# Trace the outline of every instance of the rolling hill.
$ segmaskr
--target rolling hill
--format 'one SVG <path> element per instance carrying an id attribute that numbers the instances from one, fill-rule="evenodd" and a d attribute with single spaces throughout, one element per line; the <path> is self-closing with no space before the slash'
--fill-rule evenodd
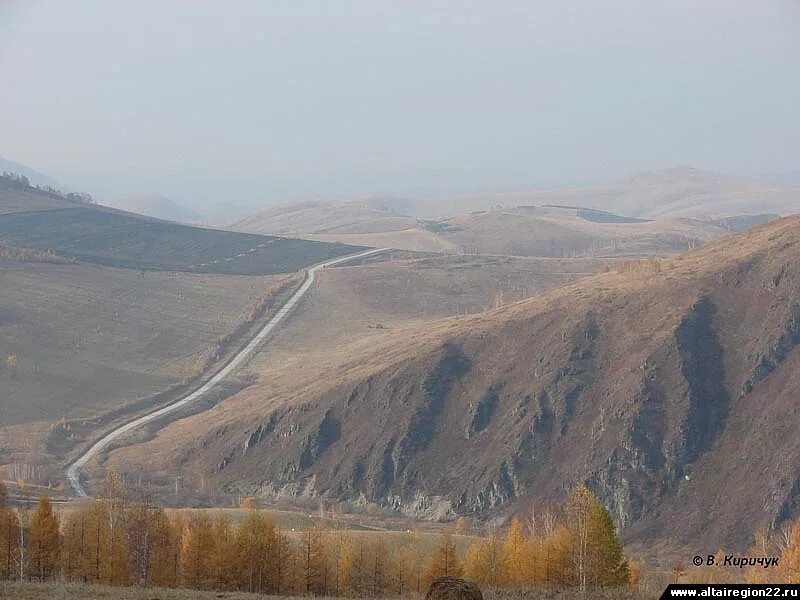
<path id="1" fill-rule="evenodd" d="M 433 219 L 414 219 L 383 210 L 365 209 L 360 205 L 350 203 L 339 205 L 311 203 L 276 209 L 244 221 L 233 227 L 237 229 L 266 232 L 273 228 L 285 230 L 294 226 L 301 236 L 321 241 L 374 246 L 388 246 L 414 251 L 440 252 L 452 254 L 487 254 L 538 257 L 612 257 L 678 253 L 730 233 L 731 226 L 718 222 L 708 222 L 690 219 L 668 219 L 650 220 L 627 217 L 603 211 L 573 206 L 543 206 L 525 205 L 481 211 Z"/>
<path id="2" fill-rule="evenodd" d="M 321 201 L 301 202 L 270 208 L 245 218 L 231 225 L 234 230 L 255 233 L 266 233 L 292 235 L 299 233 L 310 234 L 353 234 L 376 233 L 408 229 L 416 226 L 416 219 L 395 211 L 390 200 L 384 201 L 378 198 L 343 202 Z"/>
<path id="3" fill-rule="evenodd" d="M 796 435 L 800 365 L 800 216 L 775 221 L 674 259 L 627 262 L 608 272 L 580 280 L 539 296 L 479 315 L 388 332 L 384 339 L 338 349 L 341 362 L 323 373 L 308 364 L 302 386 L 275 395 L 269 385 L 253 386 L 218 406 L 213 415 L 185 419 L 166 428 L 150 442 L 114 451 L 110 463 L 135 474 L 147 456 L 150 473 L 177 470 L 226 490 L 269 497 L 329 498 L 361 504 L 372 502 L 417 516 L 451 519 L 453 515 L 503 516 L 563 495 L 575 482 L 586 481 L 609 508 L 629 543 L 659 538 L 702 554 L 747 547 L 757 526 L 775 525 L 800 513 L 800 444 Z"/>
<path id="4" fill-rule="evenodd" d="M 348 245 L 231 232 L 190 226 L 145 217 L 73 199 L 58 193 L 41 190 L 0 177 L 0 243 L 23 248 L 46 248 L 84 262 L 124 268 L 249 275 L 265 275 L 293 272 L 326 259 L 353 252 L 357 249 Z"/>
<path id="5" fill-rule="evenodd" d="M 729 232 L 718 225 L 688 219 L 640 220 L 609 213 L 565 206 L 520 206 L 515 208 L 480 211 L 452 218 L 426 222 L 427 226 L 436 230 L 440 237 L 464 252 L 525 256 L 574 257 L 578 256 L 601 257 L 639 256 L 653 254 L 675 254 L 724 236 Z"/>
<path id="6" fill-rule="evenodd" d="M 92 204 L 86 197 L 36 188 L 19 179 L 0 176 L 0 424 L 0 467 L 14 463 L 27 465 L 45 483 L 75 435 L 75 429 L 63 433 L 54 446 L 48 441 L 60 419 L 69 419 L 72 427 L 96 427 L 111 415 L 156 404 L 214 370 L 249 334 L 255 323 L 300 283 L 299 271 L 312 264 L 354 251 L 353 247 L 185 226 Z"/>
<path id="7" fill-rule="evenodd" d="M 88 264 L 62 264 L 27 261 L 0 260 L 0 357 L 17 356 L 13 375 L 5 368 L 0 369 L 4 401 L 0 404 L 0 426 L 38 421 L 56 421 L 63 417 L 86 417 L 162 391 L 198 373 L 213 352 L 215 344 L 244 322 L 252 305 L 273 288 L 288 280 L 288 276 L 246 277 L 183 273 L 148 272 L 143 276 L 139 271 Z"/>
<path id="8" fill-rule="evenodd" d="M 371 199 L 346 202 L 316 201 L 274 207 L 235 223 L 231 228 L 246 232 L 300 235 L 320 241 L 392 247 L 418 251 L 560 257 L 581 256 L 631 256 L 673 254 L 780 216 L 800 211 L 800 187 L 746 181 L 694 169 L 673 169 L 641 174 L 614 182 L 586 187 L 413 201 Z"/>
<path id="9" fill-rule="evenodd" d="M 484 209 L 498 205 L 506 207 L 524 204 L 582 206 L 639 218 L 656 219 L 693 218 L 698 219 L 716 219 L 770 213 L 784 215 L 800 212 L 800 186 L 745 180 L 692 168 L 676 168 L 642 173 L 615 181 L 580 187 L 545 190 L 535 190 L 443 200 L 432 204 L 428 211 L 433 212 L 437 205 L 456 207 L 469 210 Z"/>

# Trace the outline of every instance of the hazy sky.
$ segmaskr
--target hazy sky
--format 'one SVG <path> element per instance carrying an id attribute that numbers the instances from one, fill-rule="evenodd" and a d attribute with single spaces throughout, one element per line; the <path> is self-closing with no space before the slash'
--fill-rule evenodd
<path id="1" fill-rule="evenodd" d="M 105 197 L 155 191 L 207 211 L 210 203 L 263 204 L 294 197 L 384 194 L 427 196 L 571 184 L 616 177 L 640 170 L 688 165 L 748 176 L 800 171 L 800 3 L 796 0 L 530 0 L 508 1 L 434 0 L 228 1 L 0 0 L 0 155 L 41 170 L 69 186 Z"/>

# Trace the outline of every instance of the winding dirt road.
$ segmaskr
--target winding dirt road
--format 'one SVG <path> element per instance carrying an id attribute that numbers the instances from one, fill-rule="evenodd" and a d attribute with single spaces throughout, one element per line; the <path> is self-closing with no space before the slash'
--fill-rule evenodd
<path id="1" fill-rule="evenodd" d="M 165 406 L 132 420 L 117 427 L 102 437 L 77 458 L 66 470 L 67 479 L 77 495 L 83 497 L 88 496 L 81 482 L 81 471 L 86 464 L 114 441 L 133 430 L 186 406 L 196 401 L 219 384 L 243 365 L 258 349 L 264 340 L 286 317 L 295 306 L 306 294 L 314 282 L 317 272 L 325 268 L 385 252 L 389 248 L 380 248 L 338 258 L 314 266 L 308 269 L 304 282 L 298 289 L 242 350 L 233 357 L 228 364 L 200 387 L 187 395 Z"/>

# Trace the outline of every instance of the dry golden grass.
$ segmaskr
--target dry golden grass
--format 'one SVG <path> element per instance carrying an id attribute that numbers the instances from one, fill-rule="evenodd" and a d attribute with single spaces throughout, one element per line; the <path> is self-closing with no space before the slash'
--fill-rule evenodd
<path id="1" fill-rule="evenodd" d="M 216 343 L 246 319 L 249 308 L 286 276 L 273 276 L 257 278 L 135 271 L 80 264 L 76 265 L 0 262 L 0 280 L 3 291 L 0 304 L 0 357 L 15 353 L 19 362 L 13 378 L 7 373 L 0 373 L 5 394 L 0 409 L 0 423 L 4 425 L 90 416 L 143 396 L 158 392 L 198 372 Z"/>
<path id="2" fill-rule="evenodd" d="M 46 584 L 30 583 L 6 583 L 0 582 L 0 599 L 17 600 L 215 600 L 221 598 L 232 600 L 253 600 L 266 598 L 265 596 L 240 592 L 224 592 L 172 589 L 129 587 L 114 587 L 59 583 Z"/>
<path id="3" fill-rule="evenodd" d="M 4 583 L 0 582 L 0 599 L 17 600 L 214 600 L 218 599 L 237 600 L 252 600 L 270 598 L 285 600 L 294 600 L 308 597 L 268 596 L 238 592 L 225 592 L 133 587 L 113 587 L 70 584 Z M 634 589 L 619 589 L 599 590 L 583 593 L 575 589 L 559 589 L 538 588 L 534 589 L 500 590 L 483 590 L 485 600 L 584 600 L 590 598 L 598 600 L 643 600 L 657 597 L 663 590 L 646 592 Z M 393 598 L 418 598 L 414 595 L 393 596 Z"/>
<path id="4" fill-rule="evenodd" d="M 395 231 L 384 232 L 362 233 L 310 234 L 304 237 L 318 241 L 327 242 L 338 242 L 356 245 L 383 247 L 389 247 L 418 252 L 432 252 L 454 254 L 459 252 L 458 245 L 446 239 L 439 234 L 427 230 L 421 227 L 414 227 Z"/>
<path id="5" fill-rule="evenodd" d="M 415 343 L 448 335 L 451 328 L 459 328 L 473 318 L 463 316 L 455 320 L 443 320 L 449 316 L 479 312 L 496 301 L 500 291 L 503 303 L 518 300 L 604 268 L 608 261 L 591 259 L 523 259 L 447 256 L 326 269 L 295 315 L 272 337 L 262 352 L 251 360 L 248 369 L 262 375 L 258 385 L 220 403 L 211 414 L 199 415 L 171 423 L 150 442 L 113 451 L 111 462 L 124 471 L 145 461 L 157 472 L 168 473 L 174 446 L 193 439 L 199 428 L 204 429 L 211 416 L 216 425 L 238 421 L 244 412 L 269 410 L 345 382 L 359 379 L 414 354 Z"/>

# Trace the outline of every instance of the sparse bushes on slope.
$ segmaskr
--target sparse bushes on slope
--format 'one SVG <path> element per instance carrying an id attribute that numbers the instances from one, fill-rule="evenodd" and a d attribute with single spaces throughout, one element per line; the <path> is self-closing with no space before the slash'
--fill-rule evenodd
<path id="1" fill-rule="evenodd" d="M 23 262 L 54 263 L 55 264 L 73 264 L 76 262 L 74 258 L 61 256 L 49 249 L 29 248 L 21 248 L 9 246 L 0 242 L 0 260 L 9 260 Z"/>

